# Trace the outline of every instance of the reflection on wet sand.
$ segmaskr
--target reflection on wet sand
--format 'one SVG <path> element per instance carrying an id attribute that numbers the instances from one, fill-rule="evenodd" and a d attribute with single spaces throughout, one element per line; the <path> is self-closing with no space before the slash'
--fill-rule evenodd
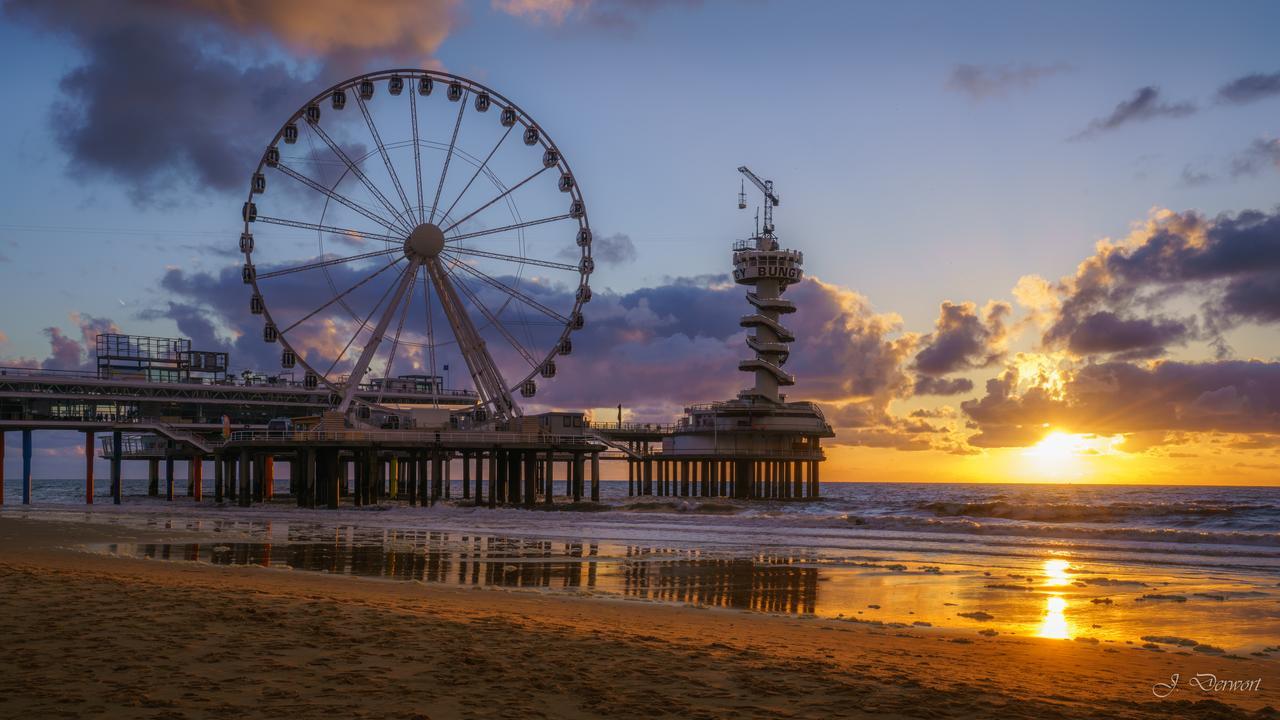
<path id="1" fill-rule="evenodd" d="M 814 614 L 817 602 L 818 568 L 798 566 L 794 557 L 763 554 L 751 559 L 710 559 L 666 561 L 632 560 L 625 564 L 623 591 L 626 595 L 669 601 L 789 614 Z"/>
<path id="2" fill-rule="evenodd" d="M 859 558 L 834 559 L 814 550 L 779 548 L 756 552 L 738 547 L 717 549 L 646 542 L 583 541 L 505 536 L 466 531 L 208 521 L 203 531 L 229 538 L 201 543 L 105 545 L 92 548 L 118 555 L 230 565 L 252 565 L 472 587 L 513 588 L 600 595 L 795 615 L 812 615 L 893 626 L 950 627 L 978 633 L 1135 644 L 1145 636 L 1179 636 L 1245 653 L 1274 647 L 1274 591 L 1267 586 L 1191 584 L 1182 579 L 1122 574 L 1123 569 L 1088 565 L 1058 557 L 1045 557 L 1001 575 L 961 565 L 946 566 L 872 562 Z M 1158 585 L 1161 596 L 1188 598 L 1183 602 L 1148 598 Z M 162 529 L 194 529 L 176 521 Z M 1224 624 L 1224 615 L 1244 621 Z"/>
<path id="3" fill-rule="evenodd" d="M 1036 636 L 1044 638 L 1059 639 L 1071 639 L 1070 627 L 1066 617 L 1067 601 L 1062 595 L 1054 593 L 1046 597 L 1045 613 L 1036 630 Z M 1072 581 L 1068 573 L 1071 568 L 1069 561 L 1061 559 L 1046 559 L 1042 566 L 1045 576 L 1043 585 L 1047 587 L 1061 587 L 1069 585 Z"/>
<path id="4" fill-rule="evenodd" d="M 1070 639 L 1070 629 L 1065 613 L 1067 606 L 1066 600 L 1057 594 L 1046 597 L 1046 611 L 1037 629 L 1036 635 L 1043 638 L 1062 639 Z"/>
<path id="5" fill-rule="evenodd" d="M 786 554 L 760 554 L 750 559 L 701 557 L 699 552 L 635 546 L 603 546 L 598 543 L 461 535 L 437 532 L 386 532 L 378 542 L 355 542 L 350 531 L 337 530 L 324 539 L 311 532 L 287 532 L 293 542 L 272 542 L 112 544 L 104 547 L 108 553 L 135 557 L 208 562 L 221 565 L 255 565 L 371 577 L 478 586 L 560 589 L 586 588 L 655 600 L 793 614 L 813 614 L 817 608 L 818 568 L 800 564 L 808 559 Z"/>

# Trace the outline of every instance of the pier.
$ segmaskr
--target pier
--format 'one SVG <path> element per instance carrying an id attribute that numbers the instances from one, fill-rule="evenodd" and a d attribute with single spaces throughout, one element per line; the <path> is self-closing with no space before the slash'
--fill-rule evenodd
<path id="1" fill-rule="evenodd" d="M 186 465 L 186 497 L 205 501 L 205 464 L 212 464 L 212 500 L 244 507 L 276 501 L 277 466 L 289 475 L 288 497 L 300 507 L 365 506 L 391 502 L 428 507 L 444 500 L 530 508 L 600 501 L 601 462 L 625 462 L 629 497 L 813 500 L 820 496 L 821 441 L 835 435 L 816 403 L 790 400 L 780 390 L 797 382 L 785 368 L 796 335 L 781 320 L 798 308 L 782 294 L 802 279 L 803 253 L 780 246 L 772 215 L 780 201 L 773 184 L 743 167 L 739 208 L 746 209 L 745 181 L 761 191 L 764 219 L 747 239 L 730 243 L 734 282 L 743 286 L 746 357 L 737 364 L 754 382 L 730 400 L 692 404 L 671 424 L 622 423 L 599 423 L 582 411 L 543 410 L 533 405 L 540 383 L 557 379 L 557 360 L 574 354 L 573 335 L 586 328 L 594 238 L 582 190 L 564 154 L 542 127 L 506 96 L 473 80 L 433 70 L 395 69 L 361 75 L 335 84 L 299 107 L 269 140 L 247 185 L 237 246 L 248 315 L 261 319 L 261 340 L 279 359 L 279 370 L 232 373 L 229 352 L 196 348 L 185 338 L 100 333 L 92 371 L 0 367 L 0 432 L 22 433 L 22 503 L 32 502 L 34 431 L 59 430 L 84 433 L 85 503 L 95 502 L 94 451 L 109 461 L 110 500 L 121 504 L 124 462 L 147 462 L 147 496 L 178 499 L 177 468 Z M 456 140 L 465 121 L 471 133 L 493 135 L 493 153 L 512 129 L 528 149 L 510 160 L 532 174 L 510 187 L 478 168 L 451 203 L 441 197 L 455 147 L 450 143 L 438 177 L 422 175 L 418 106 L 424 114 L 454 105 L 474 113 L 448 111 Z M 345 171 L 336 185 L 323 184 L 290 166 L 298 140 L 327 149 Z M 359 118 L 388 173 L 371 178 L 341 141 L 344 119 Z M 378 249 L 347 256 L 297 257 L 315 234 L 365 238 Z M 411 141 L 385 145 L 374 118 L 385 110 L 410 123 Z M 414 159 L 412 183 L 402 183 L 391 154 Z M 491 206 L 511 214 L 472 228 L 465 223 Z M 517 209 L 512 192 L 537 180 L 522 196 L 545 206 Z M 349 195 L 355 184 L 380 207 L 367 207 Z M 462 388 L 451 387 L 450 365 L 465 372 Z M 453 497 L 454 470 L 460 470 L 461 497 Z M 517 246 L 506 252 L 491 244 L 514 240 Z M 316 207 L 328 208 L 319 218 L 305 215 Z M 438 188 L 429 205 L 422 188 Z"/>

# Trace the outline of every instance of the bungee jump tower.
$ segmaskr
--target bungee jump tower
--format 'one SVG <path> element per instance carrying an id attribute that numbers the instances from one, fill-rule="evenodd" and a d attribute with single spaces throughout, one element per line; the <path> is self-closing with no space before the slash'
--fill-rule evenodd
<path id="1" fill-rule="evenodd" d="M 722 496 L 746 499 L 811 499 L 819 497 L 819 467 L 824 458 L 819 440 L 835 436 L 818 406 L 810 402 L 789 402 L 779 388 L 795 385 L 795 376 L 783 369 L 796 335 L 781 322 L 781 317 L 796 312 L 795 303 L 782 297 L 786 289 L 802 279 L 803 253 L 780 247 L 772 220 L 772 208 L 780 204 L 771 181 L 762 180 L 744 166 L 738 170 L 764 194 L 764 221 L 751 238 L 732 244 L 735 283 L 749 287 L 746 297 L 752 311 L 740 319 L 740 325 L 749 331 L 745 343 L 753 355 L 739 362 L 739 370 L 753 374 L 753 385 L 740 391 L 735 399 L 690 406 L 662 442 L 662 452 L 647 455 L 631 473 L 640 494 Z M 745 189 L 739 196 L 739 209 L 746 209 Z"/>

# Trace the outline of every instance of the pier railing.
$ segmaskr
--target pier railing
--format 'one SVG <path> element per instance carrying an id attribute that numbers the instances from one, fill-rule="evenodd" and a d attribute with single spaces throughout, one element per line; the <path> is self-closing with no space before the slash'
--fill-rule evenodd
<path id="1" fill-rule="evenodd" d="M 308 430 L 286 431 L 253 430 L 232 432 L 229 439 L 230 443 L 257 442 L 321 443 L 326 442 L 392 442 L 447 446 L 477 446 L 520 444 L 593 445 L 595 439 L 585 435 L 557 435 L 546 433 L 488 432 L 452 432 L 377 430 Z"/>
<path id="2" fill-rule="evenodd" d="M 593 422 L 586 423 L 587 427 L 593 430 L 606 431 L 669 433 L 676 428 L 676 424 L 646 423 L 632 422 L 628 423 L 606 422 Z"/>

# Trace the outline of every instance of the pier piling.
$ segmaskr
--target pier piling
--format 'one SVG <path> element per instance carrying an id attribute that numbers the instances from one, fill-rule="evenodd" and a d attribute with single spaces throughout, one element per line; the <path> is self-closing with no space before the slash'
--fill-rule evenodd
<path id="1" fill-rule="evenodd" d="M 94 431 L 85 431 L 85 456 L 86 460 L 85 477 L 85 500 L 86 504 L 92 505 L 94 493 Z"/>
<path id="2" fill-rule="evenodd" d="M 202 501 L 203 495 L 203 466 L 204 458 L 200 455 L 196 455 L 191 458 L 190 463 L 190 482 L 193 487 L 193 495 L 194 501 L 198 502 Z"/>
<path id="3" fill-rule="evenodd" d="M 591 501 L 596 503 L 600 502 L 600 462 L 599 453 L 592 453 L 591 491 L 590 493 Z"/>
<path id="4" fill-rule="evenodd" d="M 174 474 L 174 458 L 170 456 L 165 458 L 166 501 L 174 501 L 174 485 L 175 481 Z"/>
<path id="5" fill-rule="evenodd" d="M 489 452 L 488 461 L 488 504 L 490 508 L 496 508 L 496 502 L 497 470 L 498 465 L 496 455 L 496 447 Z"/>
<path id="6" fill-rule="evenodd" d="M 32 430 L 25 428 L 22 432 L 22 460 L 23 464 L 22 479 L 22 504 L 27 505 L 31 504 L 32 478 Z"/>
<path id="7" fill-rule="evenodd" d="M 111 482 L 111 491 L 113 503 L 117 505 L 121 504 L 122 498 L 122 479 L 121 475 L 122 453 L 122 432 L 113 430 L 112 437 Z"/>

